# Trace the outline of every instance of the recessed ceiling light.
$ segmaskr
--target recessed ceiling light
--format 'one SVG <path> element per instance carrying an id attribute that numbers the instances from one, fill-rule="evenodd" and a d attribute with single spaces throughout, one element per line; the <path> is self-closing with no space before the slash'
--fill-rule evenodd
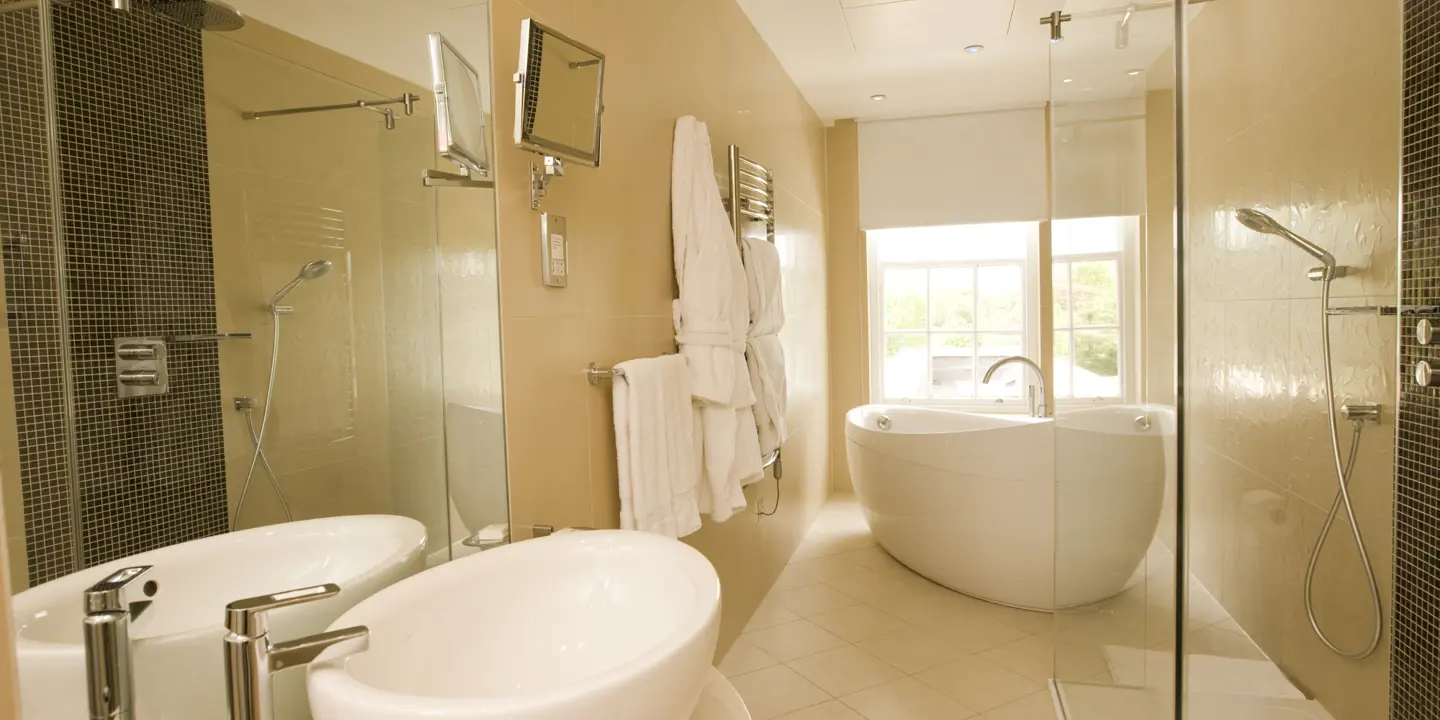
<path id="1" fill-rule="evenodd" d="M 1071 83 L 1074 81 L 1073 78 L 1064 78 L 1062 82 L 1067 83 Z"/>
<path id="2" fill-rule="evenodd" d="M 885 100 L 887 96 L 883 94 L 875 94 L 871 96 L 870 95 L 870 99 L 874 101 L 881 101 Z"/>
<path id="3" fill-rule="evenodd" d="M 977 54 L 985 49 L 983 45 L 976 44 L 965 47 L 965 52 L 972 54 Z"/>
<path id="4" fill-rule="evenodd" d="M 1141 74 L 1143 70 L 1137 69 L 1133 69 L 1126 73 L 1130 76 L 1137 76 Z"/>

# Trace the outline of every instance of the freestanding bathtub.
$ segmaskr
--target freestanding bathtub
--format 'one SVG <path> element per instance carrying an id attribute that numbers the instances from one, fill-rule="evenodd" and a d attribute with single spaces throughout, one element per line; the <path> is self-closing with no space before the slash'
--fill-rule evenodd
<path id="1" fill-rule="evenodd" d="M 896 559 L 921 575 L 967 595 L 1010 606 L 1047 611 L 1097 602 L 1120 593 L 1130 584 L 1154 536 L 1160 516 L 1167 472 L 1173 467 L 1174 409 L 1164 406 L 1111 406 L 1063 411 L 1059 419 L 988 415 L 915 407 L 868 405 L 850 410 L 846 417 L 847 459 L 856 492 L 876 541 Z"/>

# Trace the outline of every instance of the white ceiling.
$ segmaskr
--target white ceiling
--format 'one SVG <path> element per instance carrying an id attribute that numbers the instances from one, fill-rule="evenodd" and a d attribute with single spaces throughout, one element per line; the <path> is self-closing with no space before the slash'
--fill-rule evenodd
<path id="1" fill-rule="evenodd" d="M 1139 96 L 1149 86 L 1169 85 L 1168 79 L 1127 75 L 1129 69 L 1147 70 L 1171 44 L 1173 24 L 1169 9 L 1136 12 L 1131 21 L 1128 49 L 1116 49 L 1117 15 L 1098 18 L 1078 18 L 1064 24 L 1065 42 L 1051 46 L 1048 29 L 1038 19 L 1058 9 L 1075 14 L 1125 6 L 1127 0 L 738 0 L 746 13 L 819 115 L 827 121 L 842 118 L 879 119 L 919 117 L 1037 106 L 1053 100 L 1059 104 Z M 963 48 L 974 43 L 986 46 L 983 52 L 969 55 Z M 888 96 L 882 102 L 869 99 L 875 93 Z"/>

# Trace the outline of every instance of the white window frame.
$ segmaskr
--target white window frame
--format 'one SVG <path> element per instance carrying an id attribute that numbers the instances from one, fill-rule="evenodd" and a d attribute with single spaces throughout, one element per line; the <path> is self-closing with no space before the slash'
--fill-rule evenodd
<path id="1" fill-rule="evenodd" d="M 1021 266 L 1023 275 L 1022 346 L 1027 357 L 1039 358 L 1039 313 L 1051 311 L 1054 306 L 1054 290 L 1039 286 L 1039 223 L 1035 223 L 1025 258 L 1021 260 L 936 261 L 932 262 L 880 262 L 877 244 L 867 239 L 869 315 L 870 402 L 881 404 L 933 406 L 993 413 L 1021 413 L 1029 411 L 1028 398 L 889 398 L 884 395 L 884 357 L 886 336 L 892 334 L 922 335 L 926 337 L 927 377 L 933 377 L 931 342 L 934 335 L 967 334 L 977 337 L 987 330 L 937 331 L 930 327 L 928 281 L 926 299 L 926 327 L 921 331 L 887 331 L 884 327 L 884 274 L 890 268 L 919 269 L 978 268 L 984 266 Z M 1139 255 L 1143 217 L 1123 216 L 1134 218 L 1129 231 L 1123 234 L 1118 251 L 1051 256 L 1052 276 L 1054 263 L 1071 263 L 1092 260 L 1117 260 L 1117 289 L 1120 294 L 1118 322 L 1121 346 L 1117 357 L 1121 382 L 1121 396 L 1094 398 L 1055 397 L 1058 407 L 1082 407 L 1134 404 L 1140 396 L 1141 376 L 1140 317 L 1140 262 Z M 1033 371 L 1025 370 L 1026 385 L 1035 383 Z M 1108 325 L 1092 329 L 1109 329 L 1117 327 Z M 978 305 L 979 291 L 977 282 L 976 301 Z M 1056 385 L 1050 377 L 1052 391 Z"/>
<path id="2" fill-rule="evenodd" d="M 1038 354 L 1038 333 L 1032 318 L 1036 313 L 1036 259 L 1038 251 L 1039 223 L 1033 223 L 1024 257 L 1014 259 L 959 261 L 951 260 L 920 262 L 913 261 L 881 262 L 876 243 L 867 240 L 869 312 L 869 341 L 871 402 L 880 404 L 934 406 L 968 409 L 994 413 L 1020 413 L 1029 411 L 1028 401 L 1023 392 L 1020 398 L 890 398 L 884 397 L 884 361 L 885 339 L 887 335 L 923 335 L 926 339 L 926 378 L 933 378 L 933 351 L 931 344 L 934 335 L 969 335 L 975 338 L 974 352 L 979 353 L 978 336 L 990 333 L 1013 333 L 1017 331 L 978 328 L 957 331 L 933 329 L 930 325 L 928 270 L 974 268 L 976 274 L 975 303 L 977 324 L 979 296 L 978 269 L 982 267 L 1019 267 L 1022 277 L 1021 326 L 1019 330 L 1022 352 L 1030 358 Z M 887 269 L 923 269 L 927 271 L 925 328 L 919 330 L 886 330 L 884 326 L 884 276 Z M 1025 369 L 1027 384 L 1034 384 L 1033 372 Z"/>

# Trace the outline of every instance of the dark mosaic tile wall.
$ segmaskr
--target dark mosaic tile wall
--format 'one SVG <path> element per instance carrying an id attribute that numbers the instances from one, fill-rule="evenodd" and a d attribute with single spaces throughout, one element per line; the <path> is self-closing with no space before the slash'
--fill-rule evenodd
<path id="1" fill-rule="evenodd" d="M 212 343 L 171 343 L 168 394 L 123 400 L 115 397 L 113 339 L 128 336 L 164 336 L 216 332 L 200 33 L 145 11 L 114 12 L 102 3 L 80 1 L 53 8 L 62 214 L 64 225 L 77 453 L 84 563 L 88 566 L 162 546 L 226 531 L 226 499 L 217 347 Z M 72 570 L 63 424 L 57 421 L 55 384 L 59 369 L 52 237 L 38 232 L 14 242 L 7 232 L 4 244 L 8 302 L 30 290 L 35 308 L 10 306 L 10 327 L 17 392 L 33 379 L 43 391 L 21 421 L 22 444 L 28 436 L 41 456 L 22 469 L 31 582 L 42 582 Z M 58 445 L 58 459 L 46 453 Z"/>
<path id="2" fill-rule="evenodd" d="M 1440 387 L 1421 388 L 1415 382 L 1413 369 L 1423 359 L 1440 368 L 1440 343 L 1422 347 L 1414 337 L 1415 319 L 1402 319 L 1401 394 L 1398 413 L 1395 562 L 1391 689 L 1391 720 L 1434 720 L 1440 717 Z M 1440 4 L 1431 0 L 1407 0 L 1405 6 L 1402 269 L 1402 301 L 1406 306 L 1440 304 Z"/>

